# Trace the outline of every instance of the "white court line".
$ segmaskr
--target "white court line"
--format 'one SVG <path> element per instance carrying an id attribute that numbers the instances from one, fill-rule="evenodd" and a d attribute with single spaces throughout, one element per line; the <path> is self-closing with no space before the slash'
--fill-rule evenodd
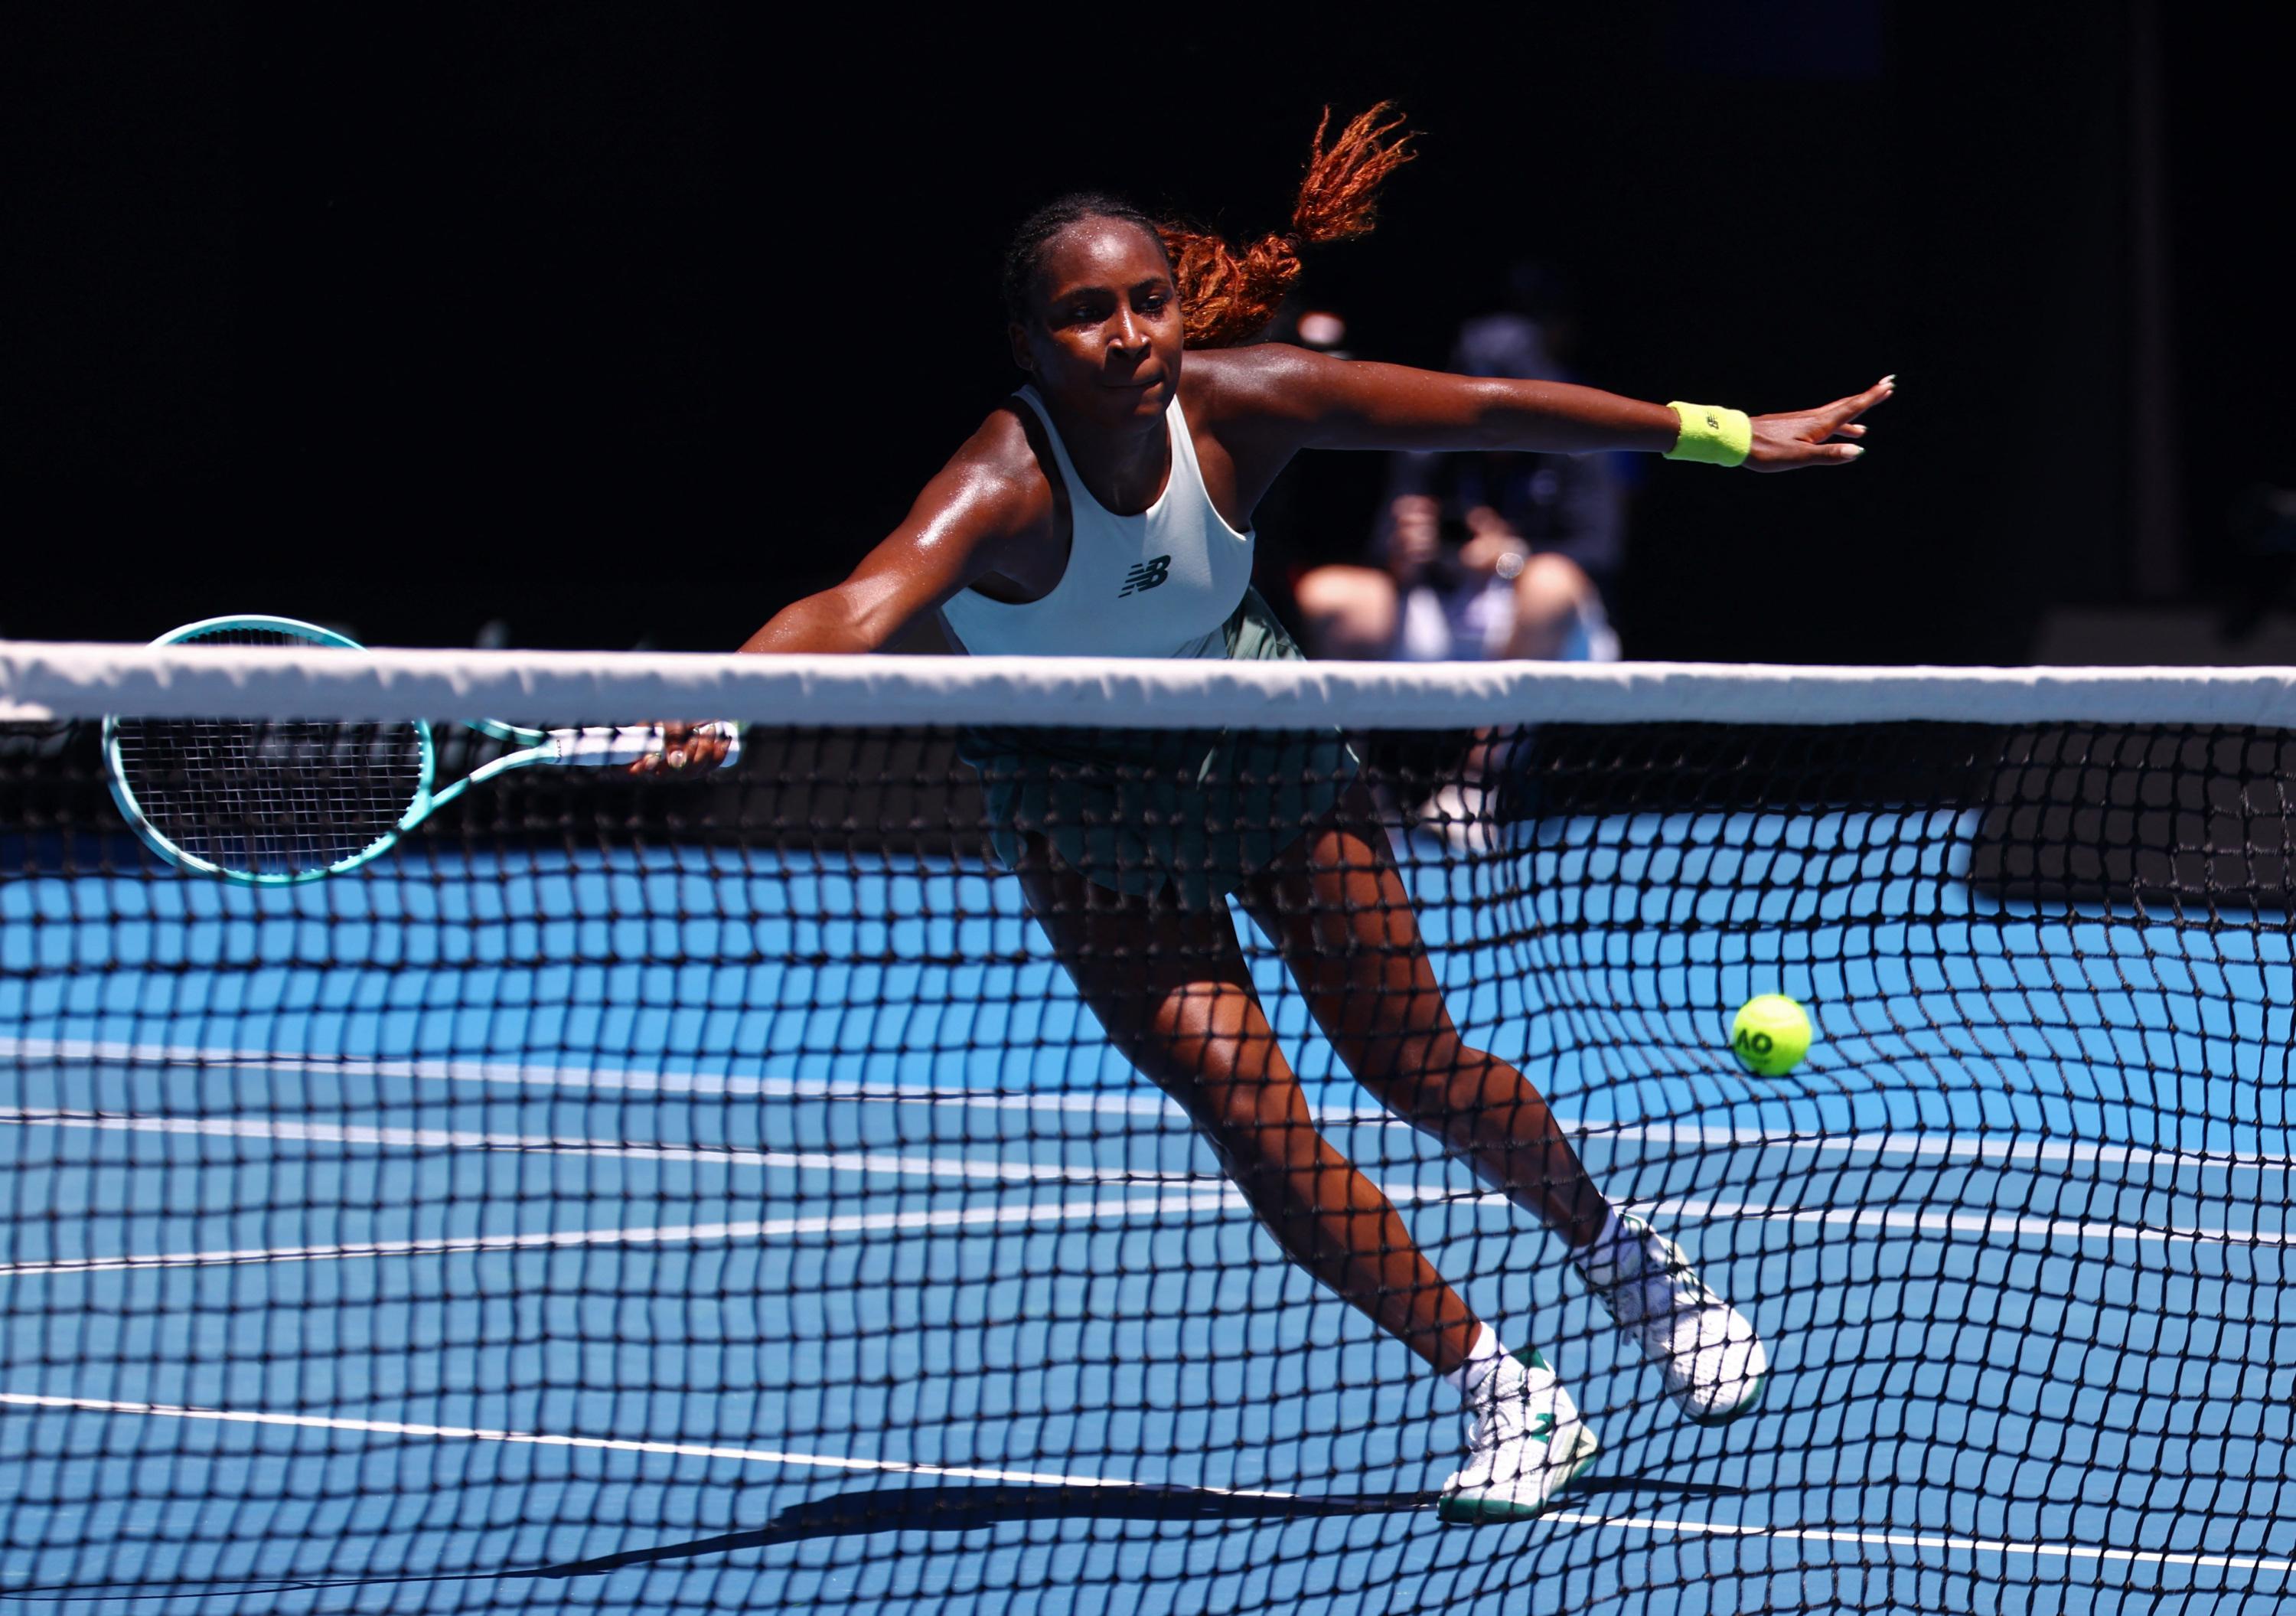
<path id="1" fill-rule="evenodd" d="M 0 1110 L 0 1124 L 72 1128 L 106 1131 L 408 1148 L 455 1149 L 695 1161 L 883 1177 L 910 1177 L 994 1183 L 1137 1183 L 1218 1188 L 1226 1181 L 1214 1175 L 989 1161 L 966 1157 L 717 1150 L 440 1130 L 397 1129 L 227 1118 L 122 1118 L 76 1112 Z M 1871 1207 L 1783 1207 L 1762 1203 L 1669 1199 L 1652 1203 L 1650 1210 L 1691 1218 L 1760 1220 L 1879 1230 L 2162 1243 L 2220 1243 L 2284 1248 L 2296 1245 L 2296 1234 L 2207 1226 L 2149 1226 L 1997 1212 L 1906 1211 Z M 1393 1182 L 1381 1186 L 1391 1202 L 1506 1208 L 1504 1195 L 1439 1186 Z"/>
<path id="2" fill-rule="evenodd" d="M 1242 1204 L 1240 1194 L 1223 1186 L 1175 1191 L 1152 1196 L 1030 1205 L 781 1218 L 685 1226 L 544 1232 L 275 1248 L 223 1250 L 0 1264 L 0 1278 L 254 1263 L 283 1263 L 509 1251 L 712 1243 L 816 1235 L 1043 1225 L 1078 1221 L 1122 1221 L 1143 1217 L 1185 1216 Z"/>
<path id="3" fill-rule="evenodd" d="M 513 1062 L 373 1057 L 316 1058 L 202 1046 L 0 1037 L 0 1059 L 127 1066 L 233 1068 L 302 1076 L 446 1082 L 657 1095 L 812 1099 L 1003 1110 L 1074 1112 L 1094 1114 L 1166 1115 L 1185 1121 L 1178 1106 L 1159 1095 L 1112 1090 L 1103 1094 L 990 1094 L 944 1086 L 830 1083 L 819 1080 L 652 1072 L 611 1068 L 566 1067 Z"/>
<path id="4" fill-rule="evenodd" d="M 1618 1204 L 1640 1212 L 1689 1220 L 1780 1222 L 1869 1231 L 1898 1231 L 1928 1234 L 1976 1235 L 1988 1238 L 2022 1235 L 2054 1239 L 2156 1243 L 2232 1244 L 2283 1248 L 2296 1247 L 2296 1233 L 2235 1230 L 2214 1227 L 2151 1226 L 2051 1218 L 2006 1212 L 1900 1211 L 1876 1207 L 1800 1207 L 1683 1199 L 1661 1199 L 1654 1201 L 1626 1200 Z M 1456 1204 L 1483 1208 L 1513 1206 L 1506 1197 L 1488 1193 L 1466 1193 L 1409 1185 L 1381 1185 L 1391 1202 L 1408 1204 Z"/>
<path id="5" fill-rule="evenodd" d="M 731 1461 L 790 1467 L 1094 1488 L 1131 1488 L 1131 1481 L 1078 1474 L 939 1465 L 705 1444 L 578 1437 L 474 1427 L 461 1427 L 19 1393 L 0 1393 L 0 1407 L 95 1413 L 449 1440 L 467 1440 Z M 1865 1530 L 1767 1527 L 1639 1517 L 1618 1517 L 1557 1511 L 1540 1518 L 1555 1523 L 1685 1536 L 1718 1536 L 1965 1552 L 1985 1552 L 2123 1563 L 2284 1573 L 2296 1569 L 2296 1561 L 2263 1557 L 2115 1549 L 2080 1545 L 2038 1543 Z M 1302 1496 L 1277 1491 L 1202 1487 L 1196 1490 L 1232 1497 L 1295 1500 Z"/>
<path id="6" fill-rule="evenodd" d="M 1811 1128 L 1771 1130 L 1676 1124 L 1617 1124 L 1581 1120 L 1564 1124 L 1580 1140 L 1613 1139 L 1698 1145 L 1748 1145 L 1808 1152 L 1908 1155 L 1982 1163 L 1994 1161 L 2284 1170 L 2296 1167 L 2296 1158 L 2256 1153 L 2203 1150 L 2161 1150 L 2137 1146 L 1981 1135 L 1874 1132 L 1829 1135 Z"/>
<path id="7" fill-rule="evenodd" d="M 364 1057 L 316 1058 L 189 1046 L 0 1037 L 0 1060 L 134 1066 L 231 1068 L 324 1078 L 360 1078 L 654 1095 L 774 1098 L 1038 1112 L 1162 1117 L 1185 1126 L 1185 1113 L 1165 1096 L 1131 1092 L 988 1093 L 947 1086 L 865 1083 L 564 1067 L 511 1062 Z M 1568 1118 L 1558 1120 L 1581 1140 L 1615 1140 L 1698 1145 L 1757 1145 L 1809 1152 L 1911 1155 L 1948 1160 L 2106 1163 L 2284 1170 L 2296 1167 L 2296 1159 L 2284 1154 L 2202 1149 L 2182 1150 L 1978 1134 L 1874 1132 L 1829 1135 L 1808 1126 L 1770 1129 L 1660 1123 L 1630 1124 Z M 1318 1111 L 1318 1122 L 1407 1128 L 1409 1125 L 1382 1109 L 1366 1107 Z"/>
<path id="8" fill-rule="evenodd" d="M 1662 1200 L 1647 1204 L 1652 1211 L 1693 1219 L 1784 1222 L 1865 1230 L 1901 1231 L 1931 1234 L 1972 1234 L 1989 1238 L 2008 1235 L 2037 1235 L 2042 1238 L 2154 1243 L 2229 1244 L 2280 1248 L 2296 1247 L 2296 1233 L 2169 1226 L 2159 1227 L 2042 1218 L 2004 1211 L 1972 1213 L 1906 1212 L 1878 1208 L 1807 1208 L 1685 1200 Z"/>
<path id="9" fill-rule="evenodd" d="M 1128 1481 L 1073 1474 L 941 1465 L 693 1443 L 578 1437 L 483 1428 L 424 1424 L 20 1393 L 0 1393 L 0 1406 L 81 1412 L 111 1413 L 216 1423 L 341 1431 L 391 1436 L 499 1442 L 509 1444 L 737 1461 L 781 1466 L 1085 1487 L 1127 1488 L 1137 1485 Z M 1292 1497 L 1290 1494 L 1208 1488 L 1200 1490 L 1238 1497 Z"/>
<path id="10" fill-rule="evenodd" d="M 501 1251 L 711 1243 L 816 1235 L 1119 1218 L 1170 1212 L 1247 1210 L 1242 1195 L 1218 1176 L 1201 1175 L 1171 1183 L 1161 1197 L 668 1226 L 141 1254 L 0 1264 L 0 1280 L 54 1275 L 250 1264 L 362 1259 Z M 1997 1213 L 1904 1213 L 1870 1208 L 1800 1208 L 1690 1200 L 1629 1203 L 1648 1213 L 1695 1220 L 1781 1221 L 1861 1231 L 1874 1228 L 1937 1235 L 2019 1235 L 2155 1243 L 2224 1243 L 2284 1248 L 2296 1245 L 2296 1235 L 2098 1224 Z M 1390 1201 L 1406 1205 L 1461 1205 L 1481 1209 L 1512 1209 L 1503 1195 L 1411 1184 L 1382 1185 Z"/>
<path id="11" fill-rule="evenodd" d="M 1570 1524 L 1687 1536 L 1720 1536 L 1977 1553 L 1994 1553 L 2120 1563 L 2285 1573 L 2296 1570 L 2296 1560 L 2266 1557 L 2118 1549 L 2082 1545 L 1979 1538 L 1949 1535 L 1845 1529 L 1765 1527 L 1638 1517 L 1613 1517 L 1554 1510 L 1539 1519 Z"/>
<path id="12" fill-rule="evenodd" d="M 628 1144 L 448 1130 L 400 1129 L 231 1118 L 133 1118 L 66 1112 L 0 1110 L 0 1125 L 84 1128 L 100 1131 L 445 1150 L 454 1149 L 710 1162 L 773 1169 L 1004 1183 L 1127 1183 L 1218 1186 L 1225 1179 L 1194 1172 L 1099 1169 L 939 1156 L 756 1151 Z M 1997 1212 L 1948 1214 L 1873 1208 L 1782 1207 L 1760 1203 L 1663 1199 L 1651 1210 L 1693 1218 L 1736 1218 L 1889 1230 L 2167 1243 L 2226 1243 L 2274 1247 L 2296 1246 L 2296 1234 L 2201 1226 L 2147 1226 Z M 1382 1185 L 1390 1200 L 1410 1204 L 1510 1205 L 1500 1194 L 1409 1184 Z"/>
<path id="13" fill-rule="evenodd" d="M 252 1118 L 138 1117 L 65 1111 L 0 1108 L 0 1126 L 45 1127 L 175 1136 L 222 1137 L 295 1144 L 332 1144 L 419 1150 L 454 1150 L 701 1162 L 790 1170 L 987 1180 L 1009 1183 L 1193 1183 L 1206 1177 L 1194 1172 L 1114 1169 L 888 1153 L 791 1152 L 647 1144 L 453 1130 L 393 1128 Z"/>

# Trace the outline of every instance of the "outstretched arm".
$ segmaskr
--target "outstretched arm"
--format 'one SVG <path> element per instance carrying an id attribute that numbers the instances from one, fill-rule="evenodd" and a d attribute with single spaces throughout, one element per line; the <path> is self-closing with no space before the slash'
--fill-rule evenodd
<path id="1" fill-rule="evenodd" d="M 1050 498 L 1042 480 L 1019 474 L 1019 455 L 1029 453 L 1020 427 L 1008 417 L 992 418 L 925 488 L 900 525 L 873 549 L 841 583 L 785 606 L 739 647 L 743 652 L 863 653 L 878 650 L 959 592 L 983 579 L 1029 573 L 1032 546 L 1042 549 Z M 662 750 L 631 765 L 631 772 L 678 774 L 716 767 L 729 752 L 726 742 L 707 726 L 666 723 Z"/>
<path id="2" fill-rule="evenodd" d="M 742 652 L 858 653 L 877 651 L 959 592 L 988 578 L 1028 574 L 1032 543 L 1040 548 L 1047 529 L 1047 491 L 1023 473 L 1028 450 L 1020 428 L 1008 417 L 991 420 L 923 489 L 901 525 L 870 551 L 843 582 L 783 608 L 739 647 Z"/>
<path id="3" fill-rule="evenodd" d="M 967 545 L 930 524 L 917 524 L 914 519 L 874 547 L 842 583 L 786 605 L 738 648 L 746 652 L 865 653 L 879 650 L 972 581 Z"/>
<path id="4" fill-rule="evenodd" d="M 1682 422 L 1674 408 L 1564 382 L 1467 377 L 1390 365 L 1348 361 L 1268 344 L 1234 380 L 1249 397 L 1237 402 L 1290 439 L 1289 447 L 1441 450 L 1513 450 L 1570 454 L 1605 450 L 1673 453 L 1682 434 Z M 1766 472 L 1851 462 L 1860 455 L 1858 416 L 1892 396 L 1895 378 L 1888 376 L 1862 392 L 1810 410 L 1754 416 L 1747 466 Z"/>

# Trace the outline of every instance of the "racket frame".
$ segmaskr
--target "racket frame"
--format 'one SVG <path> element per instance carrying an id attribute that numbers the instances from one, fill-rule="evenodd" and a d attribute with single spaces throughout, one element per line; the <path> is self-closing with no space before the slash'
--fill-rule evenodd
<path id="1" fill-rule="evenodd" d="M 606 765 L 634 760 L 648 750 L 635 740 L 640 734 L 660 734 L 649 726 L 626 726 L 601 738 L 585 731 L 548 732 L 485 719 L 470 720 L 472 729 L 520 749 L 491 760 L 461 779 L 435 790 L 436 749 L 427 720 L 399 720 L 414 726 L 420 745 L 417 783 L 408 806 L 394 826 L 356 853 L 323 867 L 283 874 L 233 869 L 181 849 L 152 823 L 127 783 L 118 744 L 119 715 L 107 715 L 101 725 L 104 770 L 112 797 L 130 828 L 146 846 L 176 868 L 241 885 L 271 887 L 297 885 L 349 872 L 386 853 L 428 816 L 474 786 L 516 769 L 556 762 Z M 176 628 L 152 643 L 155 645 L 176 644 L 200 635 L 238 629 L 287 635 L 321 647 L 365 650 L 358 642 L 340 634 L 299 619 L 264 614 L 236 614 L 203 619 Z"/>

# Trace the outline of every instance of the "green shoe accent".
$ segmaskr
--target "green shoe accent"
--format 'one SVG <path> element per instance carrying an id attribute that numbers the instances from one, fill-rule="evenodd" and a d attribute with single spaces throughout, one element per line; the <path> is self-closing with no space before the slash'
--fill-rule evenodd
<path id="1" fill-rule="evenodd" d="M 1438 1501 L 1438 1520 L 1455 1524 L 1490 1524 L 1534 1519 L 1556 1506 L 1564 1492 L 1592 1466 L 1602 1452 L 1600 1443 L 1591 1428 L 1581 1426 L 1578 1458 L 1554 1492 L 1543 1504 L 1532 1505 L 1445 1493 Z"/>
<path id="2" fill-rule="evenodd" d="M 1447 1523 L 1478 1525 L 1534 1519 L 1544 1512 L 1544 1506 L 1525 1505 L 1507 1501 L 1487 1500 L 1463 1496 L 1446 1495 L 1438 1502 L 1438 1518 Z"/>
<path id="3" fill-rule="evenodd" d="M 1565 1489 L 1591 1466 L 1602 1452 L 1601 1444 L 1591 1427 L 1582 1423 L 1577 1451 L 1578 1456 L 1558 1491 Z"/>
<path id="4" fill-rule="evenodd" d="M 1751 1391 L 1740 1403 L 1725 1411 L 1706 1416 L 1690 1416 L 1693 1423 L 1707 1428 L 1719 1427 L 1756 1411 L 1762 1400 L 1768 1379 L 1767 1374 L 1756 1378 Z"/>

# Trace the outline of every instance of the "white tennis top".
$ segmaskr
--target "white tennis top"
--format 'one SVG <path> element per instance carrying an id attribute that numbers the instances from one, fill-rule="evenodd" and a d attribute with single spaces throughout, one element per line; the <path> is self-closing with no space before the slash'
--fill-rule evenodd
<path id="1" fill-rule="evenodd" d="M 944 604 L 941 613 L 952 634 L 967 652 L 977 654 L 1090 655 L 1142 658 L 1216 658 L 1226 655 L 1225 626 L 1244 596 L 1252 567 L 1254 536 L 1230 529 L 1206 493 L 1192 439 L 1177 396 L 1166 411 L 1171 463 L 1163 492 L 1145 512 L 1128 517 L 1107 511 L 1086 488 L 1043 400 L 1031 386 L 1016 395 L 1040 419 L 1067 490 L 1073 534 L 1066 569 L 1053 589 L 1036 602 L 1013 605 L 968 588 Z"/>

